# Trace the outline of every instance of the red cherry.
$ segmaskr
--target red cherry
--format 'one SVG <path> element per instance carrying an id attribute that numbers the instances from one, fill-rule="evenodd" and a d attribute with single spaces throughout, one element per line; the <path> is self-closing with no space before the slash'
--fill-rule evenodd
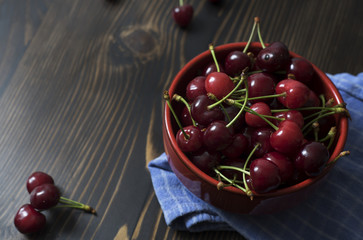
<path id="1" fill-rule="evenodd" d="M 229 128 L 227 128 L 226 123 L 227 122 L 221 121 L 214 121 L 206 128 L 203 134 L 203 142 L 205 147 L 210 151 L 219 151 L 223 150 L 230 145 L 233 141 L 233 130 Z"/>
<path id="2" fill-rule="evenodd" d="M 207 77 L 205 81 L 205 88 L 208 93 L 212 93 L 214 95 L 219 99 L 221 99 L 233 90 L 235 86 L 234 84 L 227 74 L 220 72 L 211 72 Z"/>
<path id="3" fill-rule="evenodd" d="M 284 43 L 280 42 L 274 42 L 269 45 L 265 48 L 261 50 L 258 54 L 256 58 L 256 65 L 262 70 L 270 72 L 275 72 L 281 70 L 286 70 L 287 66 L 288 66 L 290 61 L 290 57 L 289 52 L 287 47 Z"/>
<path id="4" fill-rule="evenodd" d="M 303 141 L 304 137 L 299 127 L 295 122 L 288 120 L 283 120 L 279 125 L 277 130 L 271 134 L 270 139 L 270 143 L 271 145 L 276 151 L 287 154 L 289 157 L 291 154 L 295 154 L 301 145 Z"/>
<path id="5" fill-rule="evenodd" d="M 175 22 L 181 27 L 183 27 L 183 28 L 188 26 L 192 19 L 194 11 L 192 6 L 187 4 L 173 8 L 172 15 Z"/>
<path id="6" fill-rule="evenodd" d="M 205 67 L 204 71 L 203 69 L 203 74 L 204 76 L 208 76 L 209 74 L 213 72 L 217 72 L 219 71 L 217 71 L 217 67 L 215 63 L 213 62 L 211 63 Z M 219 72 L 221 72 L 225 72 L 225 71 L 221 64 L 218 64 L 219 68 L 220 71 Z"/>
<path id="7" fill-rule="evenodd" d="M 309 142 L 303 145 L 296 156 L 294 160 L 295 166 L 298 171 L 305 174 L 310 177 L 319 175 L 322 172 L 328 161 L 330 156 L 329 152 L 326 146 L 322 143 L 312 141 L 314 142 Z"/>
<path id="8" fill-rule="evenodd" d="M 221 156 L 220 152 L 209 152 L 205 149 L 201 149 L 201 150 L 197 152 L 190 155 L 190 159 L 193 163 L 195 165 L 201 170 L 205 173 L 211 176 L 213 176 L 214 173 L 213 168 L 220 164 L 221 160 Z"/>
<path id="9" fill-rule="evenodd" d="M 246 112 L 245 117 L 245 121 L 248 126 L 255 127 L 264 127 L 269 125 L 266 121 L 259 116 L 249 112 Z M 272 115 L 271 112 L 270 108 L 266 103 L 262 102 L 256 102 L 258 103 L 254 103 L 250 108 L 252 110 L 257 113 L 261 115 L 265 115 L 270 116 Z"/>
<path id="10" fill-rule="evenodd" d="M 291 62 L 287 71 L 287 74 L 293 74 L 296 80 L 297 80 L 306 84 L 306 83 L 310 82 L 314 74 L 314 70 L 311 64 L 306 60 L 302 58 L 293 58 L 292 57 Z"/>
<path id="11" fill-rule="evenodd" d="M 191 125 L 192 126 L 187 126 L 183 128 L 184 132 L 190 137 L 188 139 L 186 138 L 181 130 L 178 131 L 176 136 L 176 140 L 179 147 L 183 152 L 194 152 L 198 150 L 202 147 L 202 133 L 200 129 L 196 127 Z"/>
<path id="12" fill-rule="evenodd" d="M 287 79 L 280 81 L 275 88 L 276 94 L 286 93 L 286 96 L 280 97 L 278 97 L 278 99 L 285 107 L 290 108 L 298 108 L 303 106 L 307 102 L 310 90 L 306 85 L 298 81 L 291 79 Z"/>
<path id="13" fill-rule="evenodd" d="M 29 204 L 24 204 L 26 205 L 21 206 L 19 210 L 17 212 L 14 219 L 14 224 L 18 231 L 24 234 L 29 234 L 38 232 L 44 228 L 46 224 L 46 217 L 41 213 L 36 210 L 33 206 Z"/>
<path id="14" fill-rule="evenodd" d="M 273 162 L 279 169 L 281 180 L 282 183 L 286 183 L 292 180 L 292 178 L 294 174 L 294 166 L 292 161 L 286 156 L 278 152 L 268 152 L 270 153 L 266 153 L 263 157 L 265 159 Z"/>
<path id="15" fill-rule="evenodd" d="M 266 73 L 257 73 L 250 75 L 247 80 L 248 82 L 248 97 L 252 98 L 257 97 L 259 97 L 269 95 L 273 95 L 275 92 L 275 79 L 272 74 Z M 263 98 L 265 99 L 252 100 L 253 103 L 262 101 L 267 103 L 271 102 L 274 98 Z"/>
<path id="16" fill-rule="evenodd" d="M 45 183 L 54 184 L 54 182 L 53 178 L 49 175 L 43 172 L 39 171 L 33 173 L 28 177 L 26 185 L 27 189 L 27 190 L 30 194 L 34 188 Z"/>
<path id="17" fill-rule="evenodd" d="M 206 126 L 210 124 L 212 122 L 218 120 L 223 120 L 225 117 L 222 111 L 218 106 L 208 110 L 208 106 L 216 102 L 208 98 L 209 97 L 205 95 L 201 95 L 197 97 L 196 98 L 191 105 L 191 114 L 194 120 L 199 124 Z"/>
<path id="18" fill-rule="evenodd" d="M 241 51 L 232 51 L 226 56 L 225 61 L 224 67 L 225 71 L 228 75 L 233 77 L 241 75 L 242 71 L 246 68 L 250 68 L 251 66 L 251 60 L 249 56 L 243 52 Z"/>
<path id="19" fill-rule="evenodd" d="M 42 210 L 48 209 L 54 206 L 59 202 L 60 198 L 61 195 L 59 190 L 55 185 L 51 184 L 43 184 L 34 188 L 30 195 L 30 202 L 33 207 L 37 209 Z"/>
<path id="20" fill-rule="evenodd" d="M 245 152 L 248 150 L 249 144 L 248 140 L 243 134 L 239 133 L 233 136 L 233 140 L 231 144 L 226 148 L 223 150 L 222 151 L 223 155 L 227 156 L 226 157 L 231 159 L 236 158 L 240 156 Z"/>
<path id="21" fill-rule="evenodd" d="M 191 80 L 188 84 L 186 88 L 186 97 L 190 102 L 194 101 L 195 98 L 200 95 L 204 95 L 208 93 L 207 92 L 205 89 L 205 81 L 206 77 L 202 76 L 197 76 L 199 77 L 195 77 L 192 81 Z"/>
<path id="22" fill-rule="evenodd" d="M 286 120 L 290 120 L 295 122 L 301 129 L 304 125 L 304 118 L 301 112 L 300 112 L 296 110 L 291 110 L 289 111 L 282 112 L 276 113 L 274 115 L 275 117 L 282 118 Z M 277 125 L 279 124 L 279 121 L 277 120 L 273 122 Z"/>
<path id="23" fill-rule="evenodd" d="M 280 186 L 281 182 L 281 179 L 278 167 L 271 161 L 267 160 L 263 158 L 259 158 L 252 161 L 250 167 L 250 175 L 252 186 L 253 189 L 258 193 L 265 193 L 275 189 Z"/>

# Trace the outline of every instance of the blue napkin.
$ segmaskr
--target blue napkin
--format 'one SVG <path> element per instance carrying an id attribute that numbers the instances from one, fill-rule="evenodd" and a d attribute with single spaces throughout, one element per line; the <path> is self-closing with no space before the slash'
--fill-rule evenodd
<path id="1" fill-rule="evenodd" d="M 170 168 L 165 153 L 150 162 L 148 166 L 155 192 L 163 212 L 167 225 L 176 230 L 196 232 L 207 231 L 230 230 L 236 231 L 248 239 L 345 239 L 349 240 L 356 239 L 363 239 L 363 164 L 361 156 L 363 156 L 363 123 L 360 119 L 363 119 L 363 72 L 356 76 L 346 73 L 342 73 L 334 75 L 328 75 L 340 91 L 353 120 L 349 122 L 349 136 L 344 150 L 350 150 L 351 154 L 340 159 L 326 178 L 320 190 L 306 201 L 294 208 L 279 213 L 266 215 L 243 215 L 230 213 L 214 207 L 196 197 L 181 184 Z"/>

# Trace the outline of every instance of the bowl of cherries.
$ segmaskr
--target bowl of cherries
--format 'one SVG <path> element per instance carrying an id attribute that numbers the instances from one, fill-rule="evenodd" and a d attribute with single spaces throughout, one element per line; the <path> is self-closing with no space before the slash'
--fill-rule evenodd
<path id="1" fill-rule="evenodd" d="M 164 91 L 165 106 L 163 113 L 163 142 L 168 161 L 174 173 L 190 192 L 210 204 L 225 210 L 243 214 L 265 214 L 287 209 L 301 202 L 316 191 L 323 182 L 322 180 L 333 167 L 337 159 L 350 152 L 343 150 L 347 137 L 349 113 L 339 92 L 327 75 L 305 58 L 293 52 L 282 42 L 264 43 L 259 30 L 259 21 L 256 17 L 251 37 L 256 28 L 260 42 L 244 42 L 231 43 L 217 46 L 210 45 L 209 49 L 192 59 L 181 69 L 172 82 L 170 88 Z"/>

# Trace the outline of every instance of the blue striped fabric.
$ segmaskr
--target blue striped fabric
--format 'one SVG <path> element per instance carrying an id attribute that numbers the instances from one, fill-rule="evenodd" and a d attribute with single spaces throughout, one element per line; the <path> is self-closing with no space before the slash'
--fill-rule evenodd
<path id="1" fill-rule="evenodd" d="M 233 214 L 216 208 L 207 204 L 190 193 L 178 180 L 171 170 L 164 153 L 149 163 L 149 169 L 155 192 L 165 217 L 166 223 L 174 229 L 195 232 L 213 230 L 235 230 L 248 239 L 345 239 L 349 240 L 356 239 L 363 239 L 363 146 L 363 112 L 363 73 L 354 76 L 347 73 L 341 73 L 329 76 L 340 91 L 352 117 L 349 127 L 349 134 L 345 149 L 351 151 L 350 155 L 339 159 L 336 165 L 328 175 L 320 191 L 299 206 L 277 214 L 254 216 Z"/>

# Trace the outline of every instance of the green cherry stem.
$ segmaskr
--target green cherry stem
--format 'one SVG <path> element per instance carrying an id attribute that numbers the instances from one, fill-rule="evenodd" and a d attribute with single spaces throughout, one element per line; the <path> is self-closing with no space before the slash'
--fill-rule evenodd
<path id="1" fill-rule="evenodd" d="M 260 19 L 257 17 L 255 17 L 255 22 L 257 22 L 257 32 L 259 40 L 263 49 L 267 47 L 265 45 L 264 43 L 261 35 L 260 26 Z"/>
<path id="2" fill-rule="evenodd" d="M 177 94 L 174 94 L 172 99 L 176 101 L 181 102 L 186 106 L 189 113 L 190 117 L 192 121 L 193 126 L 196 126 L 196 123 L 191 114 L 191 108 L 188 102 L 181 96 Z"/>
<path id="3" fill-rule="evenodd" d="M 182 6 L 183 6 L 183 0 L 179 0 L 179 5 Z"/>
<path id="4" fill-rule="evenodd" d="M 72 200 L 61 196 L 59 202 L 63 204 L 61 205 L 57 205 L 56 208 L 58 208 L 67 207 L 80 209 L 93 214 L 96 214 L 96 210 L 91 207 L 88 205 Z"/>
<path id="5" fill-rule="evenodd" d="M 250 173 L 244 169 L 237 167 L 233 166 L 221 165 L 217 167 L 218 170 L 222 170 L 224 169 L 229 170 L 233 170 L 241 172 L 245 174 L 250 175 Z"/>
<path id="6" fill-rule="evenodd" d="M 167 104 L 175 119 L 185 138 L 186 139 L 188 140 L 190 136 L 185 132 L 182 125 L 177 116 L 177 115 L 174 110 L 171 104 L 169 92 L 166 89 L 163 94 L 163 97 Z"/>
<path id="7" fill-rule="evenodd" d="M 260 143 L 257 143 L 252 150 L 246 160 L 244 165 L 243 170 L 246 170 L 248 163 L 252 157 L 254 153 L 261 145 Z M 246 174 L 244 172 L 243 175 L 243 182 L 246 189 L 246 193 L 248 197 L 249 196 L 252 201 L 253 198 L 253 194 L 251 190 L 249 188 L 247 184 L 246 178 Z"/>
<path id="8" fill-rule="evenodd" d="M 246 189 L 245 189 L 239 185 L 237 184 L 232 180 L 223 175 L 217 168 L 214 168 L 214 170 L 217 174 L 219 176 L 224 180 L 230 184 L 236 187 L 246 193 Z"/>
<path id="9" fill-rule="evenodd" d="M 255 17 L 255 19 L 252 29 L 252 30 L 249 37 L 248 41 L 244 49 L 243 48 L 243 53 L 246 53 L 247 52 L 253 37 L 253 35 L 254 35 L 257 24 L 258 17 Z"/>
<path id="10" fill-rule="evenodd" d="M 216 66 L 217 72 L 220 72 L 220 68 L 217 60 L 216 57 L 213 44 L 209 44 L 209 49 L 211 53 L 211 54 Z"/>

